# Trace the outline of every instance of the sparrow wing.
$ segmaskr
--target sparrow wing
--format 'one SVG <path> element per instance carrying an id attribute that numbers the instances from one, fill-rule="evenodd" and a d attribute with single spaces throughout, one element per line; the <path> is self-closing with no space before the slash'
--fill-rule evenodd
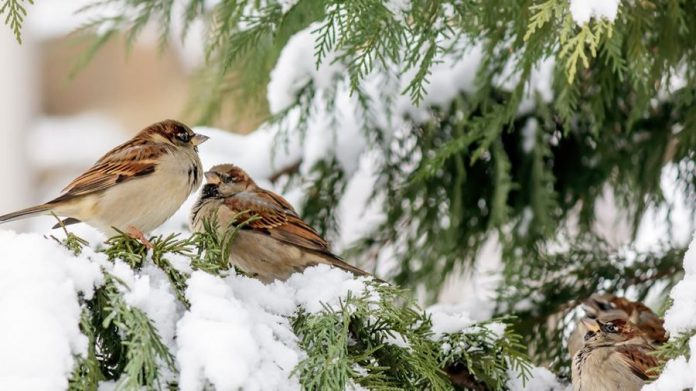
<path id="1" fill-rule="evenodd" d="M 624 345 L 618 347 L 618 352 L 622 361 L 635 375 L 644 380 L 648 380 L 655 376 L 655 369 L 658 367 L 659 363 L 656 357 L 648 352 L 652 350 L 645 349 L 637 345 Z"/>
<path id="2" fill-rule="evenodd" d="M 63 195 L 54 201 L 61 201 L 79 196 L 103 191 L 117 184 L 150 174 L 154 172 L 160 157 L 167 152 L 166 147 L 162 145 L 158 145 L 142 140 L 135 139 L 127 143 L 113 149 L 96 162 L 91 168 L 71 182 L 63 191 Z"/>
<path id="3" fill-rule="evenodd" d="M 225 199 L 224 204 L 234 214 L 241 214 L 238 221 L 241 223 L 250 220 L 245 224 L 245 228 L 264 233 L 278 240 L 310 250 L 321 252 L 329 252 L 328 243 L 312 228 L 305 223 L 285 199 L 278 195 L 262 189 L 252 192 L 242 192 Z"/>
<path id="4" fill-rule="evenodd" d="M 290 204 L 282 196 L 259 188 L 252 192 L 243 192 L 225 199 L 224 204 L 233 214 L 240 214 L 239 224 L 250 219 L 244 228 L 268 235 L 277 240 L 289 244 L 323 255 L 329 264 L 351 272 L 357 275 L 368 275 L 368 273 L 345 262 L 331 252 L 327 241 L 322 238 L 317 232 L 300 218 Z M 256 219 L 251 218 L 256 215 Z"/>

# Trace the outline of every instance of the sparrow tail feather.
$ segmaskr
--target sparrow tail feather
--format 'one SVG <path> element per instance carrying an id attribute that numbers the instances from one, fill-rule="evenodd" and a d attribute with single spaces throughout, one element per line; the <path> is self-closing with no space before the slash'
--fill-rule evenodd
<path id="1" fill-rule="evenodd" d="M 0 216 L 0 224 L 13 221 L 18 220 L 40 214 L 44 214 L 50 211 L 50 206 L 46 204 L 36 206 L 20 210 L 15 212 Z"/>

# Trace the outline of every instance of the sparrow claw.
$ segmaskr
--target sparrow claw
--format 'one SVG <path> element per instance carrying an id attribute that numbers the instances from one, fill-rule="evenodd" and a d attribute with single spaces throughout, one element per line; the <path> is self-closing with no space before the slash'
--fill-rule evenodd
<path id="1" fill-rule="evenodd" d="M 129 226 L 126 232 L 128 236 L 132 237 L 132 238 L 137 240 L 147 248 L 152 249 L 154 249 L 154 245 L 147 239 L 144 233 L 135 227 L 133 226 Z"/>

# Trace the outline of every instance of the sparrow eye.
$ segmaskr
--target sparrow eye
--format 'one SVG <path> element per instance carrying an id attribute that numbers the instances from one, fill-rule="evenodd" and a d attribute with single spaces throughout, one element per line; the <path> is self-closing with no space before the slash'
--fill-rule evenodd
<path id="1" fill-rule="evenodd" d="M 603 326 L 604 331 L 610 333 L 614 333 L 618 332 L 618 328 L 612 323 L 608 323 L 604 325 Z"/>
<path id="2" fill-rule="evenodd" d="M 192 136 L 187 132 L 180 132 L 176 134 L 176 138 L 181 141 L 185 143 L 187 143 L 191 140 Z"/>

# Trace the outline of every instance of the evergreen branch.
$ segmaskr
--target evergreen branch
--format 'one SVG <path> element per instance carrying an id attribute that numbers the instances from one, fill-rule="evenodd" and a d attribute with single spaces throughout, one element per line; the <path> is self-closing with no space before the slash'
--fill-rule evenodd
<path id="1" fill-rule="evenodd" d="M 123 367 L 121 377 L 117 384 L 117 389 L 129 390 L 138 389 L 142 386 L 148 389 L 153 389 L 161 387 L 159 376 L 161 363 L 175 372 L 174 358 L 162 341 L 151 321 L 144 312 L 127 304 L 124 299 L 119 288 L 120 282 L 113 276 L 105 271 L 104 276 L 105 280 L 103 288 L 103 293 L 106 300 L 104 310 L 109 315 L 103 320 L 102 327 L 107 329 L 113 324 L 123 334 L 122 344 L 125 350 L 125 363 Z"/>
<path id="2" fill-rule="evenodd" d="M 30 4 L 34 4 L 34 0 L 3 0 L 0 6 L 0 17 L 6 14 L 4 22 L 13 32 L 18 43 L 22 44 L 21 34 L 21 30 L 24 19 L 27 15 L 25 4 L 25 1 Z"/>
<path id="3" fill-rule="evenodd" d="M 530 6 L 529 10 L 532 14 L 524 36 L 524 41 L 528 41 L 533 34 L 551 20 L 555 11 L 557 11 L 559 4 L 558 0 L 548 0 L 542 3 Z"/>
<path id="4" fill-rule="evenodd" d="M 519 337 L 507 330 L 500 336 L 487 324 L 478 324 L 458 333 L 452 333 L 436 339 L 432 334 L 430 319 L 409 300 L 403 301 L 403 292 L 393 287 L 371 283 L 364 292 L 354 292 L 336 307 L 325 306 L 321 312 L 313 314 L 300 310 L 293 318 L 292 325 L 300 339 L 300 345 L 307 353 L 307 358 L 300 362 L 294 370 L 299 376 L 303 389 L 344 389 L 352 382 L 371 389 L 422 389 L 445 390 L 451 389 L 453 379 L 448 379 L 444 371 L 458 364 L 466 365 L 472 377 L 491 389 L 503 389 L 509 369 L 515 369 L 524 377 L 528 376 L 530 367 Z"/>
<path id="5" fill-rule="evenodd" d="M 68 391 L 97 391 L 100 382 L 106 379 L 101 372 L 100 363 L 97 356 L 97 335 L 91 320 L 92 316 L 87 306 L 82 309 L 80 320 L 80 330 L 88 338 L 87 355 L 84 357 L 80 356 L 76 357 L 76 365 L 70 377 Z"/>

